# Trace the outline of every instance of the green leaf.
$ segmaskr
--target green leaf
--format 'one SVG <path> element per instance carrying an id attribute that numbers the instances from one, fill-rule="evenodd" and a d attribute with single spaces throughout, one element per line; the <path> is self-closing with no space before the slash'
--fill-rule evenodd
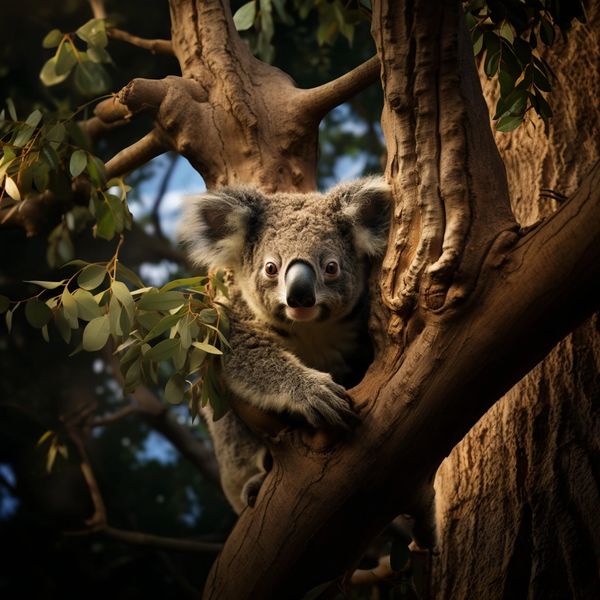
<path id="1" fill-rule="evenodd" d="M 123 331 L 120 323 L 121 319 L 122 307 L 117 300 L 115 296 L 112 296 L 109 303 L 109 326 L 110 332 L 115 338 L 119 337 L 123 335 Z"/>
<path id="2" fill-rule="evenodd" d="M 193 342 L 193 346 L 210 354 L 218 355 L 222 355 L 224 353 L 214 346 L 209 344 L 205 342 Z"/>
<path id="3" fill-rule="evenodd" d="M 103 48 L 107 45 L 108 41 L 106 33 L 105 23 L 105 19 L 91 19 L 82 26 L 77 29 L 75 33 L 78 37 L 92 46 L 95 46 Z"/>
<path id="4" fill-rule="evenodd" d="M 33 182 L 35 186 L 38 191 L 42 192 L 48 189 L 50 179 L 49 174 L 50 170 L 48 165 L 44 160 L 40 160 L 34 165 L 33 172 Z"/>
<path id="5" fill-rule="evenodd" d="M 111 63 L 112 60 L 108 52 L 103 48 L 99 46 L 90 46 L 87 51 L 87 54 L 91 61 L 98 63 Z"/>
<path id="6" fill-rule="evenodd" d="M 85 290 L 94 290 L 102 284 L 107 274 L 106 268 L 102 266 L 94 264 L 90 264 L 83 269 L 79 275 L 77 281 L 79 286 Z"/>
<path id="7" fill-rule="evenodd" d="M 59 49 L 56 55 L 55 73 L 60 76 L 69 74 L 78 61 L 71 43 L 67 41 L 60 45 Z"/>
<path id="8" fill-rule="evenodd" d="M 94 319 L 87 324 L 83 333 L 82 345 L 84 350 L 89 351 L 97 351 L 104 347 L 108 339 L 110 332 L 110 325 L 108 315 L 104 315 Z"/>
<path id="9" fill-rule="evenodd" d="M 56 67 L 57 59 L 55 55 L 44 64 L 40 73 L 40 78 L 43 84 L 48 87 L 59 84 L 64 81 L 67 77 L 69 73 L 64 73 L 59 75 L 56 71 Z"/>
<path id="10" fill-rule="evenodd" d="M 551 92 L 552 88 L 548 80 L 543 72 L 537 68 L 534 67 L 533 72 L 533 81 L 535 86 L 540 90 L 546 92 Z"/>
<path id="11" fill-rule="evenodd" d="M 77 320 L 79 313 L 78 306 L 73 296 L 70 292 L 66 286 L 63 291 L 61 296 L 62 304 L 64 311 L 66 317 L 72 329 L 77 329 L 79 325 Z"/>
<path id="12" fill-rule="evenodd" d="M 137 274 L 119 262 L 117 265 L 117 269 L 116 274 L 118 279 L 120 279 L 128 281 L 138 288 L 143 288 L 145 284 L 139 277 Z"/>
<path id="13" fill-rule="evenodd" d="M 21 201 L 21 197 L 19 189 L 15 182 L 11 177 L 7 175 L 5 179 L 5 183 L 4 184 L 6 193 L 13 199 L 17 201 Z"/>
<path id="14" fill-rule="evenodd" d="M 94 184 L 98 187 L 104 187 L 106 180 L 106 169 L 104 164 L 99 158 L 89 154 L 88 160 L 87 169 L 91 179 Z"/>
<path id="15" fill-rule="evenodd" d="M 162 318 L 157 324 L 152 327 L 148 333 L 144 338 L 144 341 L 149 341 L 157 337 L 178 323 L 182 319 L 183 315 L 176 314 L 174 315 L 168 315 Z"/>
<path id="16" fill-rule="evenodd" d="M 185 389 L 185 381 L 183 377 L 179 374 L 174 374 L 168 381 L 165 387 L 165 399 L 171 404 L 180 404 L 183 400 Z"/>
<path id="17" fill-rule="evenodd" d="M 58 29 L 53 29 L 45 36 L 42 42 L 42 46 L 45 48 L 50 48 L 57 47 L 60 43 L 63 37 L 63 33 Z"/>
<path id="18" fill-rule="evenodd" d="M 59 143 L 63 141 L 66 133 L 66 129 L 63 123 L 56 123 L 52 125 L 45 135 L 46 139 L 51 142 Z"/>
<path id="19" fill-rule="evenodd" d="M 87 165 L 87 154 L 83 149 L 79 149 L 72 153 L 70 160 L 69 167 L 70 172 L 73 177 L 77 177 L 83 172 Z"/>
<path id="20" fill-rule="evenodd" d="M 12 320 L 13 314 L 16 309 L 16 306 L 15 309 L 7 311 L 5 317 L 7 328 L 9 333 L 11 332 L 12 324 Z"/>
<path id="21" fill-rule="evenodd" d="M 521 124 L 523 120 L 523 116 L 520 115 L 516 116 L 507 115 L 502 117 L 497 121 L 496 126 L 496 130 L 503 132 L 508 132 L 513 130 L 517 128 Z"/>
<path id="22" fill-rule="evenodd" d="M 177 279 L 169 282 L 161 287 L 160 290 L 162 292 L 171 290 L 178 287 L 184 287 L 197 285 L 203 283 L 208 278 L 205 276 L 197 276 L 195 277 Z"/>
<path id="23" fill-rule="evenodd" d="M 111 289 L 113 293 L 126 310 L 132 321 L 133 320 L 135 308 L 135 304 L 130 292 L 126 285 L 123 283 L 118 281 L 114 281 L 111 285 Z"/>
<path id="24" fill-rule="evenodd" d="M 69 323 L 65 317 L 62 309 L 58 309 L 54 314 L 54 322 L 57 329 L 59 333 L 65 342 L 67 343 L 71 342 L 72 330 Z"/>
<path id="25" fill-rule="evenodd" d="M 49 144 L 45 144 L 41 149 L 41 153 L 44 158 L 49 165 L 51 169 L 56 170 L 58 169 L 60 163 L 60 159 L 54 148 Z"/>
<path id="26" fill-rule="evenodd" d="M 252 0 L 245 4 L 237 10 L 233 17 L 233 19 L 235 26 L 238 31 L 244 31 L 249 29 L 253 26 L 256 16 L 256 4 L 255 0 Z"/>
<path id="27" fill-rule="evenodd" d="M 7 106 L 9 113 L 10 116 L 13 121 L 17 121 L 17 114 L 15 106 L 13 101 L 12 98 L 8 98 L 6 101 Z"/>
<path id="28" fill-rule="evenodd" d="M 217 319 L 217 311 L 213 308 L 208 308 L 200 311 L 199 316 L 200 319 L 203 323 L 212 324 L 216 323 Z"/>
<path id="29" fill-rule="evenodd" d="M 67 280 L 62 280 L 58 282 L 38 280 L 25 280 L 25 282 L 30 283 L 37 285 L 46 289 L 55 289 L 62 286 Z"/>
<path id="30" fill-rule="evenodd" d="M 540 36 L 542 41 L 545 45 L 550 46 L 554 43 L 555 37 L 555 31 L 553 25 L 546 18 L 542 17 L 540 27 Z"/>
<path id="31" fill-rule="evenodd" d="M 25 122 L 21 127 L 13 143 L 17 147 L 23 147 L 30 139 L 42 118 L 42 113 L 38 110 L 34 110 L 27 118 Z"/>
<path id="32" fill-rule="evenodd" d="M 141 366 L 142 362 L 139 358 L 131 364 L 126 373 L 124 383 L 124 388 L 126 392 L 131 391 L 137 387 L 141 382 Z"/>
<path id="33" fill-rule="evenodd" d="M 78 314 L 81 319 L 86 321 L 90 321 L 98 317 L 102 316 L 103 313 L 101 308 L 96 301 L 93 295 L 85 289 L 78 289 L 72 294 L 78 306 Z"/>
<path id="34" fill-rule="evenodd" d="M 146 352 L 144 358 L 148 360 L 160 361 L 169 359 L 173 356 L 180 344 L 178 339 L 173 338 L 160 341 L 158 344 Z"/>
<path id="35" fill-rule="evenodd" d="M 85 96 L 96 96 L 106 91 L 110 85 L 110 79 L 106 70 L 102 65 L 87 60 L 79 63 L 75 66 L 74 73 L 74 83 L 79 92 Z"/>
<path id="36" fill-rule="evenodd" d="M 149 292 L 143 295 L 138 302 L 138 308 L 145 310 L 170 310 L 182 306 L 185 301 L 184 293 L 171 291 L 163 292 L 155 291 L 157 292 Z"/>
<path id="37" fill-rule="evenodd" d="M 47 324 L 52 317 L 52 312 L 46 304 L 38 299 L 32 299 L 27 302 L 25 306 L 25 315 L 28 322 L 35 328 L 40 328 Z"/>
<path id="38" fill-rule="evenodd" d="M 0 314 L 1 314 L 8 310 L 8 309 L 10 305 L 10 300 L 6 297 L 2 295 L 0 295 Z"/>

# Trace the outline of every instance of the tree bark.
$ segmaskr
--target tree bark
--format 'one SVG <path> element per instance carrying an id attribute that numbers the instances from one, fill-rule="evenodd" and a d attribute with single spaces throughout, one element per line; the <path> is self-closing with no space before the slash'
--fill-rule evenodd
<path id="1" fill-rule="evenodd" d="M 598 454 L 600 443 L 600 416 L 598 411 L 600 392 L 600 345 L 599 324 L 597 315 L 558 344 L 551 354 L 489 411 L 442 464 L 436 479 L 441 554 L 434 562 L 434 598 L 539 599 L 594 598 L 600 588 L 598 572 L 600 552 L 600 496 L 598 492 Z M 597 61 L 600 54 L 600 13 L 598 1 L 587 6 L 588 24 L 571 31 L 567 45 L 560 41 L 545 56 L 557 76 L 551 101 L 555 115 L 547 138 L 539 120 L 511 134 L 496 134 L 496 139 L 507 169 L 513 209 L 521 225 L 530 225 L 555 210 L 559 204 L 548 196 L 548 189 L 568 196 L 581 185 L 582 179 L 600 155 L 600 118 L 597 101 L 600 90 L 600 78 Z M 491 111 L 495 101 L 495 86 L 485 86 Z"/>
<path id="2" fill-rule="evenodd" d="M 418 2 L 374 2 L 373 32 L 380 54 L 385 101 L 383 121 L 389 153 L 388 174 L 397 193 L 390 248 L 382 270 L 382 299 L 376 317 L 388 336 L 381 336 L 378 356 L 368 375 L 351 393 L 362 409 L 363 422 L 354 438 L 337 446 L 323 433 L 312 438 L 300 431 L 285 434 L 272 448 L 274 465 L 254 508 L 244 511 L 211 573 L 205 591 L 205 598 L 296 598 L 316 584 L 338 577 L 355 563 L 368 541 L 398 513 L 418 511 L 428 484 L 440 462 L 483 413 L 504 392 L 528 371 L 555 343 L 598 304 L 599 290 L 594 278 L 599 269 L 598 192 L 600 169 L 598 163 L 573 200 L 542 226 L 525 235 L 519 232 L 509 209 L 505 173 L 494 144 L 458 2 L 432 3 Z"/>

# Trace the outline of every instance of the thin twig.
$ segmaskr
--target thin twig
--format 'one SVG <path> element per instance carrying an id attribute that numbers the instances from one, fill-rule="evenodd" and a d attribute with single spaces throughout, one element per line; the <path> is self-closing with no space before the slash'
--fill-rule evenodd
<path id="1" fill-rule="evenodd" d="M 157 39 L 147 39 L 136 36 L 117 28 L 109 28 L 107 31 L 109 37 L 128 43 L 132 45 L 149 51 L 153 54 L 159 54 L 174 55 L 173 46 L 171 40 Z"/>
<path id="2" fill-rule="evenodd" d="M 107 15 L 104 3 L 104 0 L 89 0 L 90 7 L 91 7 L 94 18 L 101 19 L 106 19 Z"/>
<path id="3" fill-rule="evenodd" d="M 68 432 L 70 437 L 77 448 L 81 461 L 80 465 L 81 471 L 88 487 L 92 500 L 94 508 L 94 515 L 85 521 L 90 532 L 99 530 L 107 527 L 107 513 L 100 489 L 94 474 L 80 431 L 75 426 L 69 425 Z"/>
<path id="4" fill-rule="evenodd" d="M 137 405 L 131 403 L 111 413 L 92 419 L 85 424 L 91 428 L 105 426 L 119 421 L 138 411 Z"/>
<path id="5" fill-rule="evenodd" d="M 127 531 L 107 526 L 100 531 L 100 533 L 110 538 L 132 544 L 146 546 L 163 549 L 190 552 L 202 552 L 200 553 L 212 552 L 216 553 L 220 551 L 223 545 L 219 543 L 172 538 L 139 532 Z"/>

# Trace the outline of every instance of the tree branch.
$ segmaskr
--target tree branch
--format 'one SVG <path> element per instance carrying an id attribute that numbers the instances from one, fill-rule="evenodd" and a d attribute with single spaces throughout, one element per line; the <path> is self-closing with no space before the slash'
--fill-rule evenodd
<path id="1" fill-rule="evenodd" d="M 300 103 L 308 113 L 319 120 L 327 113 L 335 107 L 345 102 L 364 89 L 376 82 L 380 74 L 380 61 L 377 55 L 345 74 L 334 80 L 315 88 L 304 90 L 304 95 Z"/>
<path id="2" fill-rule="evenodd" d="M 155 39 L 145 39 L 131 34 L 123 30 L 115 28 L 109 28 L 107 31 L 109 37 L 128 43 L 132 45 L 149 51 L 153 54 L 159 54 L 174 55 L 173 46 L 171 40 Z"/>
<path id="3" fill-rule="evenodd" d="M 124 175 L 140 167 L 167 150 L 161 141 L 155 131 L 152 131 L 130 146 L 122 150 L 106 163 L 106 170 L 108 179 Z"/>
<path id="4" fill-rule="evenodd" d="M 107 537 L 130 544 L 145 546 L 159 549 L 185 552 L 200 553 L 216 553 L 220 551 L 223 545 L 219 543 L 172 538 L 139 532 L 127 531 L 107 526 L 98 532 Z"/>
<path id="5" fill-rule="evenodd" d="M 219 486 L 220 482 L 218 467 L 212 450 L 195 437 L 189 429 L 179 424 L 164 404 L 158 400 L 150 390 L 144 386 L 138 386 L 132 395 L 138 403 L 140 416 L 146 420 L 151 427 L 168 439 L 179 452 L 200 471 L 207 480 Z"/>
<path id="6" fill-rule="evenodd" d="M 90 7 L 91 7 L 94 18 L 99 19 L 106 19 L 107 16 L 105 7 L 104 0 L 89 0 Z"/>
<path id="7" fill-rule="evenodd" d="M 135 404 L 131 403 L 111 413 L 94 418 L 87 421 L 86 426 L 94 428 L 109 425 L 118 422 L 135 413 L 139 410 Z"/>

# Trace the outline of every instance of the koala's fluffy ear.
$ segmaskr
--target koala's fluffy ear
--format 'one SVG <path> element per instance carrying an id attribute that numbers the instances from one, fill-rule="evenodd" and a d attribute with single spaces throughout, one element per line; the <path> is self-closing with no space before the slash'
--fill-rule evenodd
<path id="1" fill-rule="evenodd" d="M 369 256 L 378 256 L 384 253 L 387 243 L 391 205 L 392 201 L 390 187 L 382 177 L 368 177 L 337 186 L 330 192 L 331 196 L 341 197 L 341 206 L 342 214 L 351 221 L 354 231 L 355 243 L 359 251 Z"/>
<path id="2" fill-rule="evenodd" d="M 200 196 L 187 201 L 178 233 L 179 239 L 186 244 L 192 260 L 198 264 L 211 268 L 234 267 L 239 263 L 250 223 L 259 210 L 261 203 L 261 196 L 255 189 L 241 188 L 223 188 L 205 193 Z"/>

